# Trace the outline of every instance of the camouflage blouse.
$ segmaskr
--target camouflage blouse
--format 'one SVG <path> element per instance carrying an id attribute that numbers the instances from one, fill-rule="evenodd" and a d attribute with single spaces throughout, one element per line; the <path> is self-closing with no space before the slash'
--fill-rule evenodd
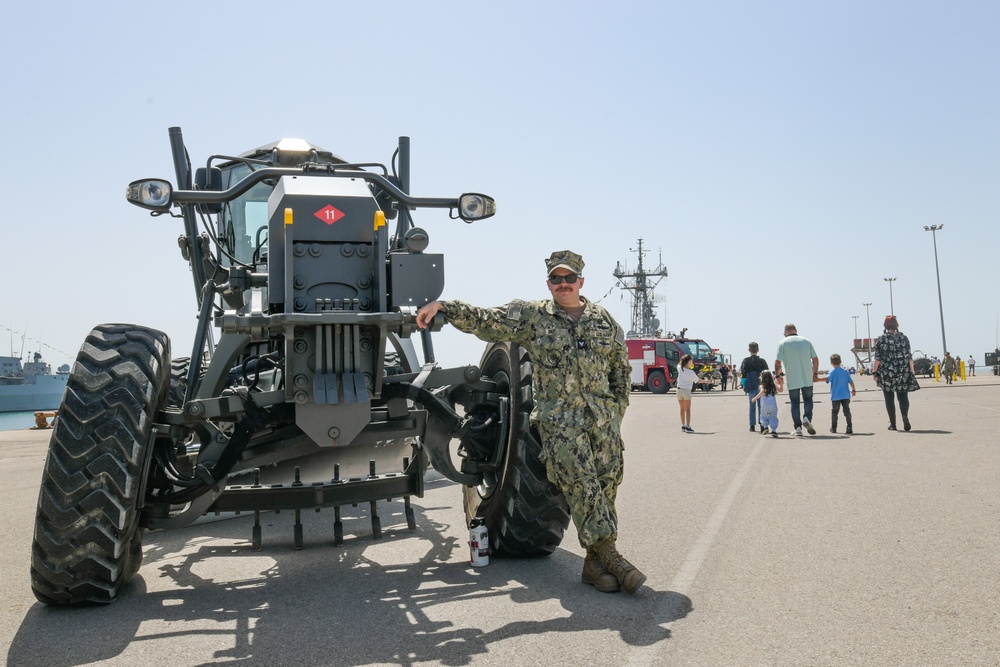
<path id="1" fill-rule="evenodd" d="M 588 408 L 593 415 L 597 426 L 621 419 L 629 403 L 630 369 L 623 330 L 605 309 L 580 297 L 586 306 L 579 322 L 574 322 L 564 310 L 553 301 L 513 301 L 501 307 L 481 308 L 458 301 L 442 301 L 442 310 L 448 322 L 463 332 L 470 333 L 487 342 L 517 342 L 528 352 L 534 367 L 533 383 L 534 407 L 530 417 L 533 424 L 541 421 L 584 427 Z"/>

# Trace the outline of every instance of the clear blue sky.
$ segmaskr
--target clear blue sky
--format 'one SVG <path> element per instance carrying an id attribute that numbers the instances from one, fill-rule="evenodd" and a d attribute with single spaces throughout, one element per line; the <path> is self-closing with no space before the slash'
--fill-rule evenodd
<path id="1" fill-rule="evenodd" d="M 415 222 L 429 231 L 432 251 L 446 253 L 446 297 L 495 306 L 514 298 L 546 298 L 543 259 L 554 249 L 572 248 L 587 259 L 585 295 L 599 299 L 628 327 L 629 309 L 611 275 L 617 261 L 636 261 L 630 250 L 642 236 L 654 265 L 660 252 L 670 274 L 657 290 L 664 327 L 699 336 L 740 360 L 753 339 L 770 361 L 785 322 L 794 321 L 825 361 L 833 351 L 848 357 L 857 319 L 859 337 L 868 334 L 864 302 L 871 302 L 871 332 L 876 336 L 890 307 L 887 277 L 892 277 L 895 312 L 915 349 L 942 354 L 932 238 L 923 225 L 945 224 L 937 236 L 948 348 L 964 358 L 994 349 L 998 337 L 1000 120 L 1000 5 L 995 2 L 741 2 L 269 3 L 253 2 L 15 3 L 5 11 L 6 38 L 0 43 L 5 135 L 1 324 L 39 341 L 51 363 L 69 363 L 93 324 L 122 321 L 157 327 L 172 335 L 175 356 L 188 356 L 197 312 L 189 271 L 177 248 L 178 220 L 151 217 L 124 201 L 125 184 L 143 176 L 173 176 L 166 128 L 181 125 L 196 164 L 215 153 L 233 154 L 284 137 L 301 137 L 354 161 L 389 161 L 399 135 L 412 137 L 413 194 L 439 197 L 480 190 L 498 199 L 498 216 L 469 226 L 438 212 L 418 211 Z M 482 344 L 451 330 L 438 337 L 439 358 L 447 365 L 477 363 Z"/>

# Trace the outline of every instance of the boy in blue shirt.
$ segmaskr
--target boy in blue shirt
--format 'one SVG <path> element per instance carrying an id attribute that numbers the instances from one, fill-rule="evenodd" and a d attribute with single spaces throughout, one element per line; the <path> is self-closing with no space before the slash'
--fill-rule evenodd
<path id="1" fill-rule="evenodd" d="M 830 385 L 832 422 L 830 432 L 836 433 L 839 412 L 842 406 L 846 422 L 846 434 L 853 434 L 851 410 L 849 406 L 851 397 L 856 396 L 856 390 L 850 373 L 841 367 L 842 360 L 839 354 L 832 354 L 830 360 L 833 367 L 826 377 L 826 382 Z"/>

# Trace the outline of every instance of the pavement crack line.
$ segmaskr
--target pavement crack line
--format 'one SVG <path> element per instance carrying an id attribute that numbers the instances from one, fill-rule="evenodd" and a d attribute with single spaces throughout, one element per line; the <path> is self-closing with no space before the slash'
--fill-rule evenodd
<path id="1" fill-rule="evenodd" d="M 670 585 L 668 590 L 689 597 L 689 592 L 703 565 L 714 543 L 717 536 L 750 472 L 766 443 L 762 440 L 754 447 L 726 490 L 702 532 L 688 553 Z M 634 667 L 652 665 L 654 659 L 659 652 L 661 641 L 654 644 L 633 647 L 627 665 Z M 658 627 L 668 629 L 673 625 L 673 620 Z M 664 616 L 672 610 L 664 609 Z M 659 613 L 653 617 L 662 617 Z"/>

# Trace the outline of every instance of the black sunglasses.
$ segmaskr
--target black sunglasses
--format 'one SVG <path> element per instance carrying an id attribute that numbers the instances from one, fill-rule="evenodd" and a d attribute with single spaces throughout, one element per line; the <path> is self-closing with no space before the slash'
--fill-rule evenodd
<path id="1" fill-rule="evenodd" d="M 570 274 L 565 276 L 555 275 L 548 275 L 548 282 L 554 285 L 558 285 L 563 283 L 564 281 L 569 284 L 573 284 L 576 283 L 579 277 L 577 274 Z"/>

